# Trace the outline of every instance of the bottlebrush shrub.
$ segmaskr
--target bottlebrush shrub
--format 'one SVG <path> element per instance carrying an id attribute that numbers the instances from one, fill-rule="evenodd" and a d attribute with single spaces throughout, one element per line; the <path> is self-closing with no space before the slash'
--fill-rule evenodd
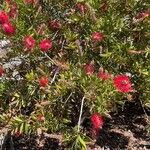
<path id="1" fill-rule="evenodd" d="M 98 136 L 99 134 L 100 128 L 102 128 L 104 122 L 102 116 L 100 114 L 96 113 L 94 114 L 92 114 L 90 118 L 90 119 L 92 126 L 91 133 L 92 131 L 93 136 Z"/>
<path id="2" fill-rule="evenodd" d="M 4 11 L 1 10 L 0 13 L 0 23 L 3 24 L 8 22 L 9 18 L 8 14 Z"/>
<path id="3" fill-rule="evenodd" d="M 2 66 L 0 66 L 0 77 L 4 74 L 4 70 Z"/>
<path id="4" fill-rule="evenodd" d="M 85 143 L 83 143 L 84 135 L 82 128 L 82 118 L 86 117 L 90 118 L 91 114 L 100 114 L 105 118 L 109 112 L 116 109 L 116 105 L 124 104 L 126 100 L 136 102 L 140 100 L 142 104 L 149 107 L 150 75 L 150 36 L 149 31 L 150 27 L 149 22 L 150 12 L 148 0 L 138 1 L 129 1 L 125 3 L 123 1 L 115 0 L 106 1 L 100 0 L 96 1 L 92 0 L 75 0 L 71 1 L 61 0 L 59 2 L 47 0 L 18 0 L 4 1 L 0 2 L 0 39 L 6 39 L 10 41 L 7 55 L 4 57 L 0 55 L 0 66 L 2 67 L 0 75 L 0 92 L 1 108 L 0 123 L 4 126 L 11 126 L 13 131 L 21 134 L 35 132 L 40 128 L 44 132 L 60 132 L 69 138 L 73 137 L 71 141 L 76 137 L 76 144 L 80 147 L 85 147 Z M 10 62 L 15 58 L 19 58 L 21 61 L 20 65 L 16 65 L 9 67 L 6 63 Z"/>

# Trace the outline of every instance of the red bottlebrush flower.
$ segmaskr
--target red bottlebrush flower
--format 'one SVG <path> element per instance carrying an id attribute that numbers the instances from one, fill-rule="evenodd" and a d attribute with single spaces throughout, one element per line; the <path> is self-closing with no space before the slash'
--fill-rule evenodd
<path id="1" fill-rule="evenodd" d="M 58 20 L 54 20 L 49 23 L 49 27 L 53 30 L 59 30 L 61 28 L 61 24 Z"/>
<path id="2" fill-rule="evenodd" d="M 112 76 L 110 74 L 105 72 L 102 67 L 101 69 L 100 67 L 98 74 L 97 73 L 98 78 L 102 79 L 103 80 L 107 80 Z"/>
<path id="3" fill-rule="evenodd" d="M 11 2 L 10 9 L 15 10 L 17 9 L 17 4 L 18 3 L 14 2 L 12 4 Z"/>
<path id="4" fill-rule="evenodd" d="M 91 64 L 87 64 L 84 66 L 84 70 L 87 75 L 92 75 L 94 72 L 94 65 L 90 63 Z"/>
<path id="5" fill-rule="evenodd" d="M 33 4 L 34 2 L 34 0 L 24 0 L 26 4 Z"/>
<path id="6" fill-rule="evenodd" d="M 37 6 L 38 2 L 38 0 L 24 0 L 25 3 L 31 5 Z"/>
<path id="7" fill-rule="evenodd" d="M 15 18 L 17 15 L 18 14 L 17 3 L 13 2 L 15 3 L 10 4 L 9 9 L 10 7 L 10 10 L 8 14 L 10 18 Z"/>
<path id="8" fill-rule="evenodd" d="M 48 86 L 49 81 L 47 77 L 42 77 L 39 79 L 39 83 L 40 87 L 44 87 Z"/>
<path id="9" fill-rule="evenodd" d="M 99 134 L 99 132 L 102 127 L 104 123 L 103 117 L 98 113 L 95 113 L 91 115 L 90 119 L 92 127 L 91 128 L 91 132 L 92 136 L 96 137 L 95 136 L 97 137 Z"/>
<path id="10" fill-rule="evenodd" d="M 50 49 L 52 48 L 52 41 L 47 39 L 45 39 L 41 41 L 39 46 L 40 46 L 41 51 L 46 52 Z"/>
<path id="11" fill-rule="evenodd" d="M 0 10 L 0 24 L 3 24 L 9 22 L 9 18 L 8 14 L 4 11 Z"/>
<path id="12" fill-rule="evenodd" d="M 43 115 L 39 115 L 38 117 L 37 115 L 37 120 L 42 122 L 43 120 L 44 122 L 45 118 Z"/>
<path id="13" fill-rule="evenodd" d="M 133 90 L 132 85 L 128 76 L 124 75 L 118 75 L 116 76 L 115 76 L 113 80 L 115 88 L 120 92 L 125 93 L 132 92 Z"/>
<path id="14" fill-rule="evenodd" d="M 16 17 L 18 14 L 17 10 L 10 10 L 9 13 L 8 13 L 10 18 L 16 18 Z"/>
<path id="15" fill-rule="evenodd" d="M 2 66 L 0 66 L 0 78 L 4 73 L 5 72 Z"/>
<path id="16" fill-rule="evenodd" d="M 149 17 L 149 13 L 145 12 L 140 12 L 140 14 L 139 12 L 135 18 L 138 19 L 143 19 L 147 17 Z"/>
<path id="17" fill-rule="evenodd" d="M 95 32 L 93 33 L 92 34 L 92 40 L 94 41 L 101 42 L 102 41 L 104 37 L 103 33 L 99 32 Z"/>
<path id="18" fill-rule="evenodd" d="M 19 137 L 23 134 L 22 133 L 18 131 L 17 132 L 16 131 L 14 135 L 15 137 Z"/>
<path id="19" fill-rule="evenodd" d="M 9 21 L 8 23 L 4 23 L 2 26 L 2 28 L 5 34 L 10 36 L 14 34 L 15 32 L 15 28 Z"/>
<path id="20" fill-rule="evenodd" d="M 108 10 L 108 6 L 107 2 L 105 2 L 101 4 L 100 9 L 102 12 L 106 12 Z"/>
<path id="21" fill-rule="evenodd" d="M 104 123 L 103 117 L 98 113 L 95 113 L 91 115 L 90 119 L 92 126 L 93 129 L 98 129 L 102 128 L 102 127 Z"/>
<path id="22" fill-rule="evenodd" d="M 9 5 L 11 2 L 11 0 L 5 0 Z"/>
<path id="23" fill-rule="evenodd" d="M 82 2 L 80 2 L 76 4 L 76 9 L 78 10 L 83 14 L 87 12 L 88 8 L 86 4 Z"/>
<path id="24" fill-rule="evenodd" d="M 31 48 L 32 50 L 35 45 L 35 41 L 33 37 L 31 36 L 26 36 L 23 41 L 24 41 L 24 44 L 26 48 L 31 50 Z"/>

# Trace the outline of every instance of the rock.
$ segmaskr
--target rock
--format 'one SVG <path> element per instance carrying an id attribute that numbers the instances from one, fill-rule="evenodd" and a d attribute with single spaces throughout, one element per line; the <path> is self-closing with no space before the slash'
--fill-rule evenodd
<path id="1" fill-rule="evenodd" d="M 9 44 L 10 46 L 10 41 L 8 40 L 0 40 L 0 58 L 5 58 L 9 50 L 8 49 Z"/>

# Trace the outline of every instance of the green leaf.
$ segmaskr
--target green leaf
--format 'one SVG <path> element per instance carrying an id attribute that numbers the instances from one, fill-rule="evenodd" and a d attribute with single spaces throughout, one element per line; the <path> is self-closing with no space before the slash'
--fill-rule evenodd
<path id="1" fill-rule="evenodd" d="M 109 57 L 113 54 L 110 52 L 104 54 L 100 54 L 101 57 Z"/>
<path id="2" fill-rule="evenodd" d="M 84 140 L 82 139 L 80 135 L 79 134 L 78 139 L 79 141 L 82 146 L 82 149 L 85 150 L 86 150 L 86 144 Z"/>
<path id="3" fill-rule="evenodd" d="M 22 133 L 24 128 L 24 124 L 23 122 L 20 126 L 20 133 Z"/>
<path id="4" fill-rule="evenodd" d="M 18 122 L 22 122 L 21 123 L 24 121 L 19 118 L 17 116 L 14 120 Z"/>
<path id="5" fill-rule="evenodd" d="M 26 74 L 26 78 L 28 81 L 32 81 L 34 78 L 34 74 L 33 69 L 31 72 Z"/>
<path id="6" fill-rule="evenodd" d="M 29 128 L 29 127 L 28 123 L 25 122 L 24 125 L 24 131 L 27 135 Z"/>

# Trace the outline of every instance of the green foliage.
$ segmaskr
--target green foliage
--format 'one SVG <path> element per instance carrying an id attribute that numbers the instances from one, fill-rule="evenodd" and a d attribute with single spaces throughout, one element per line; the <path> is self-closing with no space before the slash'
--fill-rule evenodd
<path id="1" fill-rule="evenodd" d="M 12 60 L 10 58 L 20 57 L 22 61 L 21 65 L 15 67 L 21 77 L 21 80 L 12 80 L 13 76 L 12 74 L 13 70 L 6 68 L 5 73 L 0 80 L 0 103 L 1 108 L 0 124 L 9 126 L 14 132 L 18 131 L 26 134 L 36 132 L 40 127 L 43 132 L 58 132 L 65 135 L 66 143 L 73 142 L 72 149 L 86 149 L 86 143 L 87 137 L 82 130 L 76 132 L 82 98 L 85 97 L 82 118 L 89 118 L 92 113 L 97 112 L 105 116 L 111 111 L 116 109 L 116 105 L 122 105 L 130 94 L 133 98 L 132 101 L 140 99 L 144 105 L 150 107 L 150 103 L 149 99 L 150 93 L 150 37 L 149 33 L 150 27 L 149 21 L 150 13 L 149 8 L 150 4 L 149 0 L 130 0 L 126 1 L 112 0 L 107 1 L 99 0 L 75 0 L 71 1 L 63 0 L 40 0 L 36 3 L 30 4 L 25 3 L 24 0 L 16 0 L 18 11 L 18 15 L 10 20 L 14 25 L 16 29 L 16 33 L 12 36 L 8 36 L 0 29 L 0 39 L 9 39 L 11 43 L 9 51 L 6 58 L 0 58 L 0 66 Z M 118 74 L 131 73 L 131 80 L 133 84 L 134 92 L 128 93 L 120 93 L 114 88 L 113 77 Z M 22 38 L 30 34 L 36 41 L 35 47 L 30 51 L 26 51 Z M 44 38 L 51 39 L 53 44 L 52 49 L 47 52 L 42 52 L 39 47 L 40 41 Z M 113 76 L 107 80 L 96 77 L 100 68 L 106 70 Z M 88 63 L 93 63 L 96 71 L 91 75 L 87 75 L 84 69 L 84 65 Z M 103 33 L 104 37 L 102 41 L 92 41 L 92 35 L 95 31 Z M 46 87 L 40 87 L 39 80 L 42 75 L 48 77 L 49 83 Z M 52 20 L 57 20 L 61 25 L 60 29 L 54 29 L 49 25 Z M 0 4 L 1 9 L 9 13 L 9 4 L 4 1 Z M 142 12 L 147 12 L 148 16 L 137 19 L 136 16 Z M 36 119 L 41 115 L 46 119 L 41 121 Z M 105 3 L 107 7 L 105 11 L 101 6 Z M 41 29 L 44 33 L 38 31 Z M 78 4 L 82 5 L 81 9 Z"/>

